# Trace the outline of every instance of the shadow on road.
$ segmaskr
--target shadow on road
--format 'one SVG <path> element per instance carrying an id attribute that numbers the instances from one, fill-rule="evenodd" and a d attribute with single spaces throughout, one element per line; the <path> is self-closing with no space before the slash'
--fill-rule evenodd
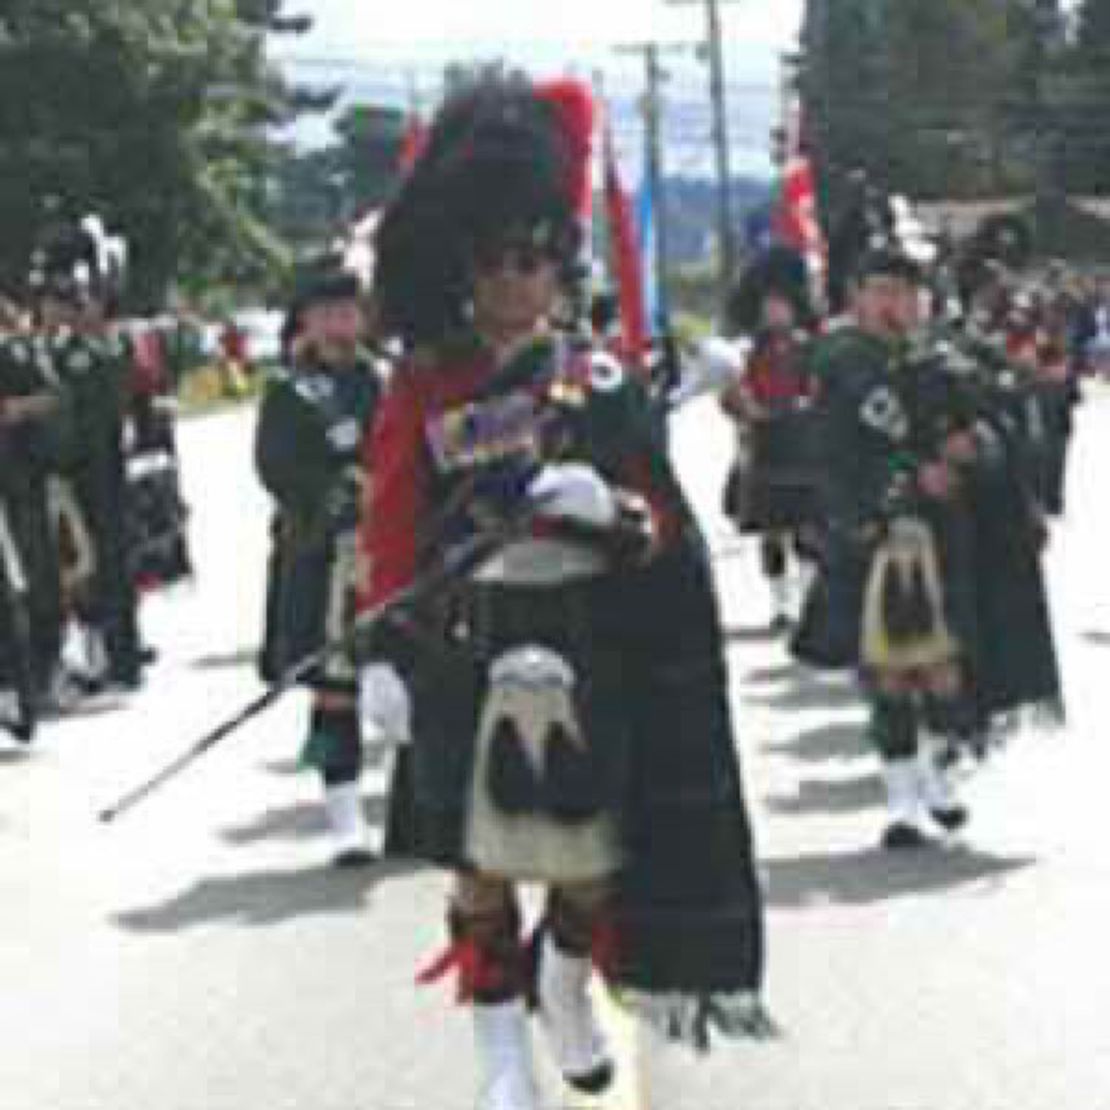
<path id="1" fill-rule="evenodd" d="M 1034 865 L 1037 861 L 1031 857 L 1005 857 L 982 853 L 968 848 L 945 848 L 935 845 L 918 851 L 895 853 L 885 852 L 878 848 L 807 855 L 791 859 L 768 860 L 764 864 L 767 905 L 774 908 L 802 910 L 836 904 L 862 906 L 900 897 L 946 892 L 957 887 L 978 884 L 988 886 L 1000 882 L 1014 872 Z"/>
<path id="2" fill-rule="evenodd" d="M 781 639 L 781 634 L 772 630 L 767 626 L 742 627 L 726 628 L 723 634 L 726 641 L 730 643 L 771 643 Z"/>
<path id="3" fill-rule="evenodd" d="M 262 765 L 264 770 L 277 776 L 296 777 L 307 773 L 307 769 L 297 757 L 288 759 L 276 760 L 267 762 Z"/>
<path id="4" fill-rule="evenodd" d="M 304 802 L 278 808 L 269 809 L 246 824 L 222 830 L 220 835 L 223 840 L 235 845 L 249 845 L 273 838 L 297 840 L 325 835 L 327 828 L 323 805 L 318 802 Z M 387 813 L 387 799 L 382 796 L 369 796 L 363 799 L 363 811 L 369 826 L 380 827 L 384 825 Z"/>
<path id="5" fill-rule="evenodd" d="M 853 684 L 835 684 L 819 681 L 800 671 L 801 678 L 789 688 L 769 694 L 750 694 L 745 697 L 747 701 L 774 709 L 799 710 L 848 707 L 864 704 L 860 692 Z"/>
<path id="6" fill-rule="evenodd" d="M 806 779 L 801 781 L 796 794 L 770 796 L 764 802 L 771 811 L 786 815 L 798 815 L 850 813 L 883 806 L 885 795 L 881 775 L 874 774 L 863 777 L 845 780 Z"/>
<path id="7" fill-rule="evenodd" d="M 776 684 L 797 678 L 801 672 L 796 664 L 788 662 L 778 665 L 750 669 L 745 676 L 745 683 L 751 685 Z"/>
<path id="8" fill-rule="evenodd" d="M 91 695 L 70 708 L 43 712 L 40 717 L 40 724 L 54 730 L 62 729 L 69 725 L 78 724 L 84 720 L 121 712 L 129 708 L 131 702 L 126 695 L 108 693 L 104 694 Z"/>
<path id="9" fill-rule="evenodd" d="M 415 873 L 422 865 L 406 860 L 388 860 L 364 869 L 341 870 L 324 867 L 285 871 L 263 871 L 202 880 L 160 905 L 127 911 L 114 916 L 114 922 L 124 930 L 141 933 L 174 933 L 193 927 L 221 922 L 250 926 L 266 926 L 305 916 L 361 913 L 373 888 L 384 882 Z"/>
<path id="10" fill-rule="evenodd" d="M 802 731 L 788 741 L 765 745 L 765 750 L 772 753 L 785 755 L 805 763 L 817 763 L 835 760 L 849 760 L 866 756 L 870 750 L 866 735 L 866 723 L 853 721 L 823 725 Z"/>
<path id="11" fill-rule="evenodd" d="M 37 756 L 37 752 L 33 749 L 27 746 L 22 745 L 18 747 L 4 748 L 0 748 L 0 765 L 15 764 L 19 764 L 31 761 Z"/>
<path id="12" fill-rule="evenodd" d="M 192 661 L 190 665 L 194 669 L 203 670 L 226 669 L 257 666 L 259 648 L 248 646 L 239 649 L 231 653 L 202 656 Z"/>

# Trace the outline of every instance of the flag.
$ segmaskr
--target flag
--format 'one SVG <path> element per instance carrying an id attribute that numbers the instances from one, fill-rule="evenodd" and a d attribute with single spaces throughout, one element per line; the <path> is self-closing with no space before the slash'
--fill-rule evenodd
<path id="1" fill-rule="evenodd" d="M 798 251 L 806 260 L 814 290 L 820 300 L 824 300 L 824 279 L 827 267 L 827 247 L 818 217 L 816 183 L 812 165 L 804 146 L 800 104 L 796 100 L 791 108 L 790 118 L 787 122 L 785 160 L 772 223 L 772 228 L 775 241 Z"/>
<path id="2" fill-rule="evenodd" d="M 620 309 L 622 357 L 633 365 L 642 366 L 647 352 L 649 336 L 645 310 L 644 274 L 636 226 L 629 197 L 621 183 L 611 131 L 606 125 L 604 148 L 604 193 L 609 236 L 610 271 L 616 282 Z"/>
<path id="3" fill-rule="evenodd" d="M 650 174 L 645 173 L 639 190 L 637 208 L 637 223 L 638 237 L 641 250 L 641 270 L 643 278 L 645 320 L 649 329 L 657 334 L 666 331 L 665 321 L 667 316 L 659 274 L 656 267 L 657 242 L 656 209 L 656 199 Z"/>
<path id="4" fill-rule="evenodd" d="M 408 175 L 412 169 L 423 151 L 427 138 L 427 128 L 420 116 L 415 112 L 410 115 L 402 138 L 401 147 L 398 159 L 398 168 L 402 174 Z"/>

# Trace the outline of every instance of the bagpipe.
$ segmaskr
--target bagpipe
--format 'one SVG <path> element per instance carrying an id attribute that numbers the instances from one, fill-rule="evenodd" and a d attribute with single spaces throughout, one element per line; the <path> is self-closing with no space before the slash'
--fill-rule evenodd
<path id="1" fill-rule="evenodd" d="M 865 584 L 860 656 L 867 666 L 877 671 L 927 675 L 954 663 L 960 647 L 950 625 L 944 552 L 942 519 L 946 505 L 960 496 L 960 466 L 972 458 L 956 458 L 953 446 L 955 436 L 973 436 L 979 411 L 970 370 L 941 336 L 928 329 L 904 344 L 898 353 L 890 381 L 902 410 L 905 425 L 878 510 L 867 526 L 875 547 Z M 923 475 L 928 467 L 941 468 L 935 472 L 947 488 L 922 489 Z"/>

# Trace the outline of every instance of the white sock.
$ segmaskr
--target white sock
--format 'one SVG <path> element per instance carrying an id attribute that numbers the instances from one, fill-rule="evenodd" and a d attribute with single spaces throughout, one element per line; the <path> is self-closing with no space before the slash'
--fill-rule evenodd
<path id="1" fill-rule="evenodd" d="M 366 826 L 362 811 L 361 789 L 358 781 L 327 787 L 325 794 L 325 806 L 329 826 L 337 854 L 349 851 L 369 849 Z"/>
<path id="2" fill-rule="evenodd" d="M 606 1041 L 597 1020 L 589 990 L 592 962 L 588 956 L 572 956 L 560 950 L 550 935 L 545 934 L 539 962 L 539 985 L 540 1017 L 557 1064 L 565 1076 L 581 1078 L 603 1066 L 610 1058 Z"/>
<path id="3" fill-rule="evenodd" d="M 912 757 L 885 761 L 883 765 L 883 775 L 887 796 L 888 815 L 891 822 L 916 826 L 920 821 L 922 815 L 919 768 L 917 759 Z"/>
<path id="4" fill-rule="evenodd" d="M 769 579 L 772 601 L 773 617 L 789 617 L 791 610 L 791 594 L 790 585 L 785 575 Z"/>
<path id="5" fill-rule="evenodd" d="M 481 1004 L 472 1006 L 475 1037 L 483 1072 L 483 1087 L 479 1110 L 539 1110 L 539 1098 L 534 1075 L 526 1010 L 521 999 L 491 1005 Z"/>

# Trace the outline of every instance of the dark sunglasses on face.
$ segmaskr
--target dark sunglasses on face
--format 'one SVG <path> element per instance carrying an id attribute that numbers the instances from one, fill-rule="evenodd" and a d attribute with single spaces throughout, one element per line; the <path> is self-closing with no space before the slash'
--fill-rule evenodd
<path id="1" fill-rule="evenodd" d="M 531 276 L 546 266 L 556 261 L 556 254 L 550 245 L 540 245 L 526 240 L 521 242 L 509 241 L 486 244 L 476 247 L 472 255 L 472 262 L 474 270 L 479 273 L 495 273 L 511 266 L 514 271 L 525 276 Z"/>

